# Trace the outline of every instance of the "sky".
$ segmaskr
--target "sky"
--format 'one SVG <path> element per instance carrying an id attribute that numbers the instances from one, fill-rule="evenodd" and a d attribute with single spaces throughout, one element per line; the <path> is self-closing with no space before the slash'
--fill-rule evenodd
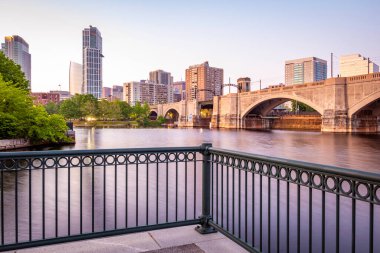
<path id="1" fill-rule="evenodd" d="M 330 76 L 330 53 L 334 54 L 333 60 L 334 76 L 338 74 L 339 56 L 348 54 L 359 53 L 379 64 L 380 60 L 380 0 L 286 0 L 229 0 L 109 0 L 105 1 L 69 0 L 64 1 L 50 0 L 0 0 L 0 41 L 4 43 L 4 36 L 19 35 L 27 41 L 32 58 L 32 91 L 69 90 L 69 61 L 82 63 L 82 30 L 90 25 L 97 27 L 101 32 L 103 39 L 103 86 L 121 85 L 125 82 L 147 79 L 149 71 L 160 69 L 171 72 L 175 81 L 185 80 L 185 69 L 192 65 L 208 61 L 210 66 L 224 68 L 224 83 L 236 83 L 237 78 L 247 76 L 251 78 L 254 90 L 259 88 L 258 80 L 262 80 L 262 87 L 284 82 L 284 66 L 286 60 L 315 56 L 328 61 L 328 76 Z"/>

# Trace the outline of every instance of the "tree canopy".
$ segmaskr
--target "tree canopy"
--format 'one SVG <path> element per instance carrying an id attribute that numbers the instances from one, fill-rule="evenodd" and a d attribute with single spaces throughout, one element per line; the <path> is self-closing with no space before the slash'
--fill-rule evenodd
<path id="1" fill-rule="evenodd" d="M 18 65 L 12 60 L 6 57 L 3 52 L 0 51 L 0 72 L 4 81 L 8 83 L 8 85 L 12 85 L 18 88 L 20 88 L 24 90 L 29 90 L 29 81 L 25 78 L 25 74 L 21 71 L 21 67 Z"/>

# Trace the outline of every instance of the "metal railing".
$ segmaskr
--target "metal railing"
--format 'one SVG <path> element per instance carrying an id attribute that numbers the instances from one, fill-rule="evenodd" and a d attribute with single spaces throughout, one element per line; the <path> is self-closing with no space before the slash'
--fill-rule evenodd
<path id="1" fill-rule="evenodd" d="M 134 149 L 86 150 L 0 153 L 0 250 L 8 250 L 99 237 L 195 224 L 201 224 L 196 229 L 201 233 L 221 232 L 251 252 L 380 252 L 380 240 L 376 240 L 380 232 L 380 227 L 373 224 L 380 224 L 380 175 L 376 174 L 244 153 L 211 147 L 211 143 L 195 147 Z"/>
<path id="2" fill-rule="evenodd" d="M 275 158 L 215 148 L 209 148 L 211 167 L 211 188 L 212 203 L 211 207 L 212 219 L 209 224 L 251 252 L 380 252 L 380 244 L 379 240 L 380 226 L 373 226 L 380 223 L 380 175 L 361 171 L 357 171 L 322 165 Z"/>
<path id="3" fill-rule="evenodd" d="M 0 153 L 0 250 L 8 250 L 92 238 L 200 223 L 201 197 L 202 187 L 196 183 L 201 181 L 202 174 L 197 172 L 201 167 L 201 146 L 196 147 L 132 149 L 86 150 Z"/>

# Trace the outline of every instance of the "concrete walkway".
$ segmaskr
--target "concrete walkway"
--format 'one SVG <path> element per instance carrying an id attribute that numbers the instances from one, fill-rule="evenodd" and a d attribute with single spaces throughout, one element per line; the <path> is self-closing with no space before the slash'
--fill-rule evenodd
<path id="1" fill-rule="evenodd" d="M 117 236 L 60 244 L 49 246 L 39 247 L 14 251 L 7 251 L 10 252 L 24 253 L 49 252 L 64 253 L 68 252 L 73 253 L 85 253 L 89 252 L 104 253 L 134 253 L 138 252 L 155 253 L 216 253 L 230 252 L 235 253 L 243 253 L 248 252 L 220 233 L 215 233 L 206 235 L 202 235 L 195 231 L 193 226 L 185 226 L 176 228 L 157 230 L 146 232 Z"/>

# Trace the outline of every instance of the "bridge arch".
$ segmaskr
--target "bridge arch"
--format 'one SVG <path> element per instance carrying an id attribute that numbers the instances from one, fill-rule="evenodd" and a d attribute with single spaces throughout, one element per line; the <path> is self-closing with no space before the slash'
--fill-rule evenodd
<path id="1" fill-rule="evenodd" d="M 260 106 L 263 107 L 258 109 L 260 109 L 264 112 L 263 115 L 264 116 L 277 106 L 280 105 L 285 102 L 291 100 L 295 100 L 299 102 L 303 103 L 311 107 L 315 110 L 321 115 L 323 115 L 323 109 L 322 107 L 307 99 L 291 94 L 281 94 L 277 95 L 267 96 L 256 101 L 247 107 L 243 112 L 241 117 L 243 118 L 247 116 L 251 111 Z"/>
<path id="2" fill-rule="evenodd" d="M 380 99 L 380 90 L 379 90 L 366 97 L 362 100 L 348 109 L 348 117 L 351 118 L 351 117 L 362 109 L 374 102 Z"/>
<path id="3" fill-rule="evenodd" d="M 167 110 L 164 114 L 165 119 L 167 119 L 167 120 L 175 122 L 179 120 L 179 113 L 175 108 L 171 108 Z"/>
<path id="4" fill-rule="evenodd" d="M 155 110 L 151 110 L 149 114 L 149 118 L 152 120 L 156 120 L 158 116 L 158 112 Z"/>

